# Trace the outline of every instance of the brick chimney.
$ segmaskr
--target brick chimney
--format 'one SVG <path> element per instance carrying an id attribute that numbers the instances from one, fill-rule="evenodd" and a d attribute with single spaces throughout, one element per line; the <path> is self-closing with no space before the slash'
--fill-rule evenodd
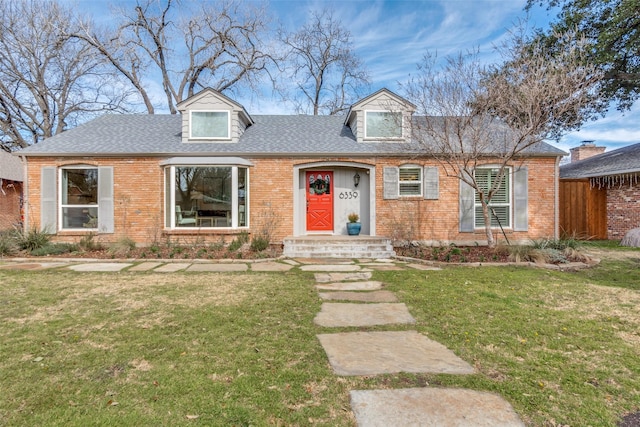
<path id="1" fill-rule="evenodd" d="M 600 147 L 595 145 L 594 141 L 587 140 L 582 142 L 580 146 L 570 149 L 571 158 L 571 162 L 575 162 L 581 160 L 603 153 L 606 149 L 606 147 Z"/>

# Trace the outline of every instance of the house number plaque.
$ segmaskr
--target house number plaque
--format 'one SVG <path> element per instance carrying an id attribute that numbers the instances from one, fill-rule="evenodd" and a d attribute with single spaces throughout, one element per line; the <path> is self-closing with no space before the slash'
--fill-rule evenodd
<path id="1" fill-rule="evenodd" d="M 339 198 L 342 199 L 356 199 L 358 196 L 358 192 L 356 191 L 347 191 L 345 192 L 340 192 L 339 194 Z"/>

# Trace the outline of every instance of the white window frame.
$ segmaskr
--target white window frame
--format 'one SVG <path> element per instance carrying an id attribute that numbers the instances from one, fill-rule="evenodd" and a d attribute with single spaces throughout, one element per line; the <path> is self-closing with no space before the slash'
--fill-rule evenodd
<path id="1" fill-rule="evenodd" d="M 58 201 L 58 229 L 62 231 L 97 231 L 98 229 L 99 201 L 100 202 L 99 193 L 97 195 L 95 204 L 63 204 L 64 196 L 63 198 L 65 181 L 64 177 L 65 171 L 72 170 L 85 170 L 92 169 L 96 171 L 96 176 L 97 180 L 96 187 L 96 191 L 99 192 L 99 175 L 97 166 L 87 165 L 74 165 L 72 166 L 64 166 L 59 168 Z M 95 227 L 65 227 L 65 217 L 64 212 L 65 208 L 95 210 Z"/>
<path id="2" fill-rule="evenodd" d="M 403 139 L 404 135 L 404 115 L 401 111 L 381 110 L 364 110 L 364 139 L 387 140 L 399 140 Z M 392 114 L 390 115 L 399 114 L 400 116 L 400 136 L 369 136 L 367 131 L 368 129 L 368 115 L 371 113 L 377 114 L 381 113 Z"/>
<path id="3" fill-rule="evenodd" d="M 423 166 L 416 165 L 412 164 L 406 164 L 398 167 L 398 197 L 410 197 L 423 196 Z M 403 169 L 416 169 L 418 172 L 418 180 L 410 180 L 402 181 L 402 173 Z M 419 191 L 415 193 L 409 194 L 403 194 L 402 189 L 403 185 L 415 185 L 419 185 Z"/>
<path id="4" fill-rule="evenodd" d="M 501 186 L 507 183 L 508 187 L 508 191 L 506 193 L 508 200 L 505 202 L 497 202 L 492 199 L 489 204 L 489 208 L 494 207 L 507 207 L 507 216 L 509 223 L 507 224 L 501 223 L 502 227 L 506 229 L 513 229 L 513 210 L 514 206 L 513 199 L 513 171 L 511 167 L 505 167 L 505 174 Z M 482 212 L 482 205 L 478 198 L 478 192 L 474 190 L 474 229 L 485 229 L 484 220 L 483 216 L 477 217 L 478 211 Z M 483 170 L 499 171 L 500 167 L 498 166 L 485 165 L 478 167 L 473 171 Z M 491 228 L 497 228 L 501 227 L 496 223 L 494 226 L 494 216 L 490 211 Z M 478 224 L 479 220 L 483 222 L 482 224 Z"/>
<path id="5" fill-rule="evenodd" d="M 250 225 L 249 222 L 249 202 L 250 174 L 249 167 L 243 165 L 239 166 L 235 165 L 196 164 L 188 164 L 182 165 L 178 164 L 166 167 L 165 178 L 165 209 L 169 211 L 165 213 L 165 226 L 172 230 L 205 229 L 225 230 L 248 229 Z M 224 168 L 231 168 L 231 175 L 232 179 L 231 190 L 231 226 L 221 227 L 216 227 L 214 223 L 204 227 L 196 223 L 196 227 L 180 227 L 176 226 L 175 198 L 176 190 L 176 168 L 213 168 L 215 167 Z M 245 190 L 244 217 L 245 225 L 239 226 L 239 219 L 240 213 L 239 204 L 239 169 L 244 169 L 246 174 L 245 179 Z M 169 194 L 166 194 L 168 190 Z"/>
<path id="6" fill-rule="evenodd" d="M 189 110 L 189 140 L 230 140 L 231 138 L 231 111 L 227 110 Z M 227 116 L 227 123 L 226 136 L 193 136 L 193 123 L 194 113 L 225 113 Z"/>

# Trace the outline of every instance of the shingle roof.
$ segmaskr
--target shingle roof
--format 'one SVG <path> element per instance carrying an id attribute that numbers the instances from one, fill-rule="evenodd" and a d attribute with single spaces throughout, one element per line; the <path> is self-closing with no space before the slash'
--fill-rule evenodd
<path id="1" fill-rule="evenodd" d="M 0 148 L 0 179 L 4 179 L 9 180 L 23 182 L 23 168 L 21 160 L 17 157 L 11 154 Z"/>
<path id="2" fill-rule="evenodd" d="M 608 152 L 607 152 L 582 160 L 564 165 L 560 167 L 560 178 L 586 178 L 602 176 L 607 176 L 640 172 L 640 143 L 638 143 Z"/>
<path id="3" fill-rule="evenodd" d="M 350 128 L 344 125 L 344 116 L 270 115 L 252 115 L 255 124 L 247 128 L 238 143 L 212 142 L 183 143 L 181 137 L 181 115 L 105 115 L 99 118 L 57 135 L 23 150 L 22 153 L 28 156 L 57 155 L 78 156 L 95 155 L 99 156 L 116 155 L 155 155 L 159 156 L 176 155 L 210 155 L 318 156 L 339 155 L 360 156 L 371 155 L 394 155 L 418 153 L 423 151 L 418 144 L 404 144 L 396 142 L 376 142 L 358 143 Z M 530 154 L 556 156 L 566 153 L 545 143 L 540 143 L 527 152 Z"/>

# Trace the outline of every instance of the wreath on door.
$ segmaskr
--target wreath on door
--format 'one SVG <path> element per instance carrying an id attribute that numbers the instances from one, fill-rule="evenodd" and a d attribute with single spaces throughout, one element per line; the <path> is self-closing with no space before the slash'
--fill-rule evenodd
<path id="1" fill-rule="evenodd" d="M 312 187 L 315 194 L 320 195 L 327 193 L 329 185 L 329 183 L 323 179 L 319 178 L 309 185 Z"/>

